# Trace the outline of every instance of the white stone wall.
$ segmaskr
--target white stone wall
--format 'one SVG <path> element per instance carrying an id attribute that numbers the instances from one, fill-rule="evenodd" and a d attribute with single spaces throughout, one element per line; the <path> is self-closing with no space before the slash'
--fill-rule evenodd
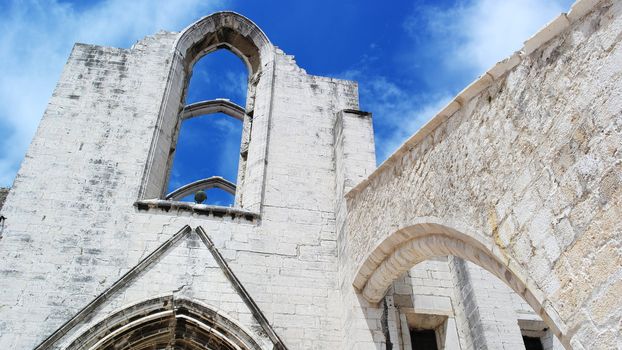
<path id="1" fill-rule="evenodd" d="M 403 276 L 394 282 L 387 297 L 391 299 L 401 323 L 395 323 L 395 335 L 391 333 L 391 340 L 398 349 L 409 350 L 413 347 L 410 343 L 408 329 L 411 325 L 407 321 L 407 316 L 412 313 L 424 317 L 431 315 L 446 318 L 444 326 L 436 329 L 441 349 L 524 349 L 522 333 L 540 337 L 545 349 L 564 349 L 556 337 L 549 331 L 540 331 L 546 327 L 541 319 L 525 301 L 500 280 L 489 272 L 474 264 L 454 257 L 429 260 L 416 265 Z M 540 326 L 535 333 L 530 327 L 523 333 L 519 319 Z M 422 322 L 421 324 L 414 324 L 415 328 L 428 328 L 431 323 Z"/>
<path id="2" fill-rule="evenodd" d="M 413 348 L 410 340 L 409 327 L 430 329 L 430 324 L 418 324 L 412 325 L 408 324 L 408 314 L 429 315 L 436 317 L 445 318 L 444 324 L 436 328 L 438 344 L 441 350 L 458 349 L 464 348 L 465 340 L 460 340 L 459 332 L 465 332 L 470 334 L 468 327 L 458 328 L 456 321 L 457 314 L 455 305 L 458 301 L 455 290 L 456 286 L 452 278 L 452 274 L 446 256 L 420 263 L 412 268 L 403 276 L 394 283 L 391 294 L 401 319 L 399 339 L 402 343 L 400 349 L 409 350 Z"/>
<path id="3" fill-rule="evenodd" d="M 454 259 L 454 264 L 459 265 L 455 269 L 462 269 L 462 273 L 468 274 L 468 286 L 462 286 L 469 289 L 470 296 L 465 306 L 469 327 L 472 336 L 474 349 L 524 349 L 523 341 L 518 323 L 518 319 L 512 303 L 512 292 L 500 281 L 493 275 L 474 264 Z"/>
<path id="4" fill-rule="evenodd" d="M 0 348 L 32 349 L 185 225 L 204 228 L 275 330 L 290 349 L 339 348 L 343 339 L 337 259 L 334 129 L 339 110 L 359 108 L 356 83 L 307 75 L 291 58 L 276 49 L 274 66 L 262 72 L 270 76 L 275 93 L 263 112 L 267 123 L 268 137 L 251 141 L 250 152 L 266 149 L 265 172 L 258 175 L 262 186 L 260 218 L 250 220 L 241 215 L 237 217 L 208 215 L 181 209 L 137 208 L 134 203 L 141 198 L 140 191 L 153 137 L 166 127 L 156 127 L 166 85 L 171 77 L 172 46 L 177 34 L 162 33 L 144 40 L 128 50 L 82 45 L 75 46 L 2 212 L 8 218 L 0 245 L 1 273 L 4 287 L 0 296 Z M 247 329 L 258 330 L 257 323 L 224 280 L 204 248 L 194 238 L 183 241 L 105 302 L 93 314 L 65 335 L 56 346 L 62 346 L 114 310 L 154 296 L 175 293 L 212 305 L 241 323 Z M 255 330 L 254 335 L 265 345 L 268 340 Z M 373 147 L 373 139 L 359 141 Z"/>
<path id="5" fill-rule="evenodd" d="M 341 349 L 357 349 L 370 347 L 383 346 L 385 339 L 381 324 L 382 310 L 374 306 L 370 305 L 351 288 L 347 273 L 342 268 L 345 262 L 349 259 L 346 255 L 348 250 L 348 241 L 343 238 L 348 229 L 346 228 L 347 208 L 343 194 L 350 190 L 356 183 L 370 174 L 375 167 L 375 156 L 371 115 L 344 111 L 338 114 L 335 124 L 335 147 L 334 151 L 335 163 L 335 189 L 336 195 L 335 199 L 336 225 L 338 237 L 338 244 L 339 270 L 338 281 L 340 289 L 340 306 L 341 316 L 339 332 L 342 341 Z"/>
<path id="6" fill-rule="evenodd" d="M 464 248 L 473 247 L 477 241 L 489 252 L 488 258 L 478 250 L 463 250 L 466 257 L 486 260 L 493 256 L 506 264 L 509 280 L 524 283 L 527 287 L 525 295 L 540 314 L 550 317 L 549 323 L 558 325 L 569 346 L 580 348 L 615 348 L 620 341 L 618 326 L 622 307 L 618 295 L 622 256 L 616 248 L 622 236 L 616 220 L 622 208 L 620 145 L 622 141 L 619 125 L 622 114 L 621 84 L 622 68 L 621 61 L 622 3 L 615 1 L 588 2 L 581 1 L 574 12 L 555 21 L 565 23 L 550 36 L 534 48 L 530 40 L 526 46 L 532 48 L 501 64 L 512 67 L 507 73 L 482 79 L 459 95 L 456 102 L 418 133 L 366 180 L 350 192 L 347 243 L 349 251 L 344 254 L 352 259 L 343 269 L 350 272 L 351 280 L 375 266 L 380 266 L 382 257 L 391 256 L 397 264 L 382 267 L 393 274 L 409 267 L 398 263 L 409 256 L 390 255 L 399 245 L 408 242 L 408 235 L 431 234 L 447 237 L 460 232 Z M 576 17 L 580 6 L 588 8 L 586 17 Z M 424 247 L 410 253 L 411 257 L 426 251 Z M 436 253 L 431 240 L 428 252 Z M 407 230 L 417 224 L 417 233 Z M 449 245 L 441 248 L 449 250 L 458 247 Z M 435 231 L 441 224 L 447 231 Z"/>
<path id="7" fill-rule="evenodd" d="M 519 65 L 495 81 L 470 99 L 463 99 L 457 112 L 416 143 L 406 145 L 401 157 L 376 171 L 371 115 L 358 111 L 357 83 L 309 75 L 297 66 L 294 59 L 268 43 L 261 47 L 260 73 L 249 152 L 241 193 L 240 208 L 227 211 L 202 205 L 171 206 L 165 202 L 145 201 L 162 194 L 171 143 L 175 136 L 185 80 L 181 54 L 173 48 L 180 34 L 162 32 L 141 41 L 128 50 L 76 44 L 1 212 L 7 218 L 0 243 L 0 275 L 4 287 L 0 293 L 0 348 L 32 349 L 185 226 L 204 228 L 230 267 L 289 349 L 384 349 L 390 341 L 394 349 L 407 349 L 407 313 L 427 313 L 447 317 L 442 333 L 445 349 L 517 348 L 521 346 L 517 319 L 540 320 L 514 292 L 479 267 L 450 258 L 422 262 L 393 284 L 380 304 L 372 304 L 352 287 L 354 273 L 370 250 L 396 230 L 428 218 L 482 233 L 503 252 L 521 264 L 569 328 L 563 329 L 577 347 L 613 348 L 619 340 L 619 260 L 620 174 L 621 65 L 620 39 L 622 4 L 609 0 L 581 21 L 569 14 L 572 26 L 544 46 L 535 48 L 531 39 Z M 68 330 L 53 347 L 61 348 L 113 312 L 149 298 L 171 294 L 208 304 L 235 320 L 267 350 L 271 341 L 194 232 L 190 234 L 116 291 L 106 296 L 93 312 Z M 220 19 L 233 22 L 256 41 L 266 40 L 258 29 L 231 12 Z M 546 349 L 560 349 L 550 330 L 544 337 Z M 344 195 L 368 176 L 366 180 L 346 202 Z"/>

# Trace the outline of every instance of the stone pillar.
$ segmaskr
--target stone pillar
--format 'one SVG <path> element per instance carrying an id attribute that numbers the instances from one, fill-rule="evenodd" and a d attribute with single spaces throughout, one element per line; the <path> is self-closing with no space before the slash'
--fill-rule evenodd
<path id="1" fill-rule="evenodd" d="M 459 302 L 465 319 L 462 325 L 462 332 L 466 331 L 466 327 L 471 332 L 464 338 L 471 338 L 466 349 L 506 349 L 510 350 L 525 349 L 520 328 L 517 321 L 517 316 L 513 306 L 511 294 L 507 293 L 507 287 L 493 275 L 476 265 L 453 256 L 450 264 L 456 285 L 457 298 Z"/>
<path id="2" fill-rule="evenodd" d="M 344 266 L 348 261 L 348 242 L 345 237 L 347 224 L 346 220 L 347 204 L 344 196 L 352 187 L 365 178 L 375 169 L 375 155 L 372 122 L 370 113 L 353 110 L 343 110 L 337 114 L 334 130 L 334 142 L 336 193 L 336 225 L 338 234 L 337 243 L 340 266 L 339 277 L 342 306 L 342 336 L 343 342 L 342 349 L 377 349 L 376 345 L 384 342 L 384 334 L 382 328 L 382 321 L 383 307 L 376 305 L 371 305 L 360 295 L 355 291 L 351 280 L 348 279 L 350 266 Z"/>

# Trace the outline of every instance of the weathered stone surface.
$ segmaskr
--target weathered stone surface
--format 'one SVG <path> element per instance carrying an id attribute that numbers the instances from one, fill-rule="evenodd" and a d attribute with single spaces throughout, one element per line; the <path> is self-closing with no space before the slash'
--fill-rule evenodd
<path id="1" fill-rule="evenodd" d="M 183 68 L 174 66 L 176 52 L 172 49 L 182 34 L 163 32 L 140 41 L 128 50 L 77 44 L 73 50 L 3 210 L 8 218 L 0 245 L 1 275 L 5 287 L 0 295 L 0 348 L 32 349 L 185 225 L 204 227 L 236 275 L 289 348 L 339 348 L 341 341 L 337 267 L 333 130 L 339 110 L 358 110 L 357 86 L 354 82 L 311 76 L 296 66 L 292 58 L 265 41 L 262 55 L 266 55 L 254 103 L 253 128 L 248 151 L 247 182 L 242 187 L 243 198 L 236 211 L 210 210 L 204 206 L 178 208 L 148 199 L 156 199 L 165 187 L 154 178 L 165 179 L 168 153 L 160 163 L 158 153 L 169 150 L 180 106 L 181 91 L 173 92 L 176 85 L 185 81 Z M 194 239 L 185 241 L 154 263 L 152 267 L 62 339 L 59 347 L 113 311 L 154 296 L 181 293 L 213 306 L 248 329 L 264 344 L 255 322 L 243 308 Z M 226 12 L 219 20 L 244 27 L 251 22 Z M 36 192 L 37 204 L 31 201 Z"/>
<path id="2" fill-rule="evenodd" d="M 383 295 L 395 277 L 407 270 L 412 264 L 439 254 L 457 255 L 486 267 L 527 299 L 570 348 L 609 348 L 622 339 L 607 330 L 619 327 L 622 302 L 609 299 L 609 311 L 604 315 L 598 304 L 612 293 L 622 273 L 622 233 L 618 224 L 622 201 L 622 160 L 620 149 L 622 142 L 622 45 L 622 2 L 602 0 L 592 13 L 568 26 L 551 40 L 527 51 L 533 51 L 506 74 L 499 77 L 449 118 L 439 115 L 442 121 L 412 139 L 373 174 L 349 193 L 346 262 L 344 275 L 374 303 Z"/>
<path id="3" fill-rule="evenodd" d="M 2 207 L 5 201 L 10 189 L 8 188 L 0 188 L 0 209 L 2 209 Z"/>
<path id="4" fill-rule="evenodd" d="M 180 33 L 159 32 L 126 49 L 77 44 L 73 50 L 1 213 L 7 217 L 0 242 L 2 290 L 0 294 L 0 349 L 32 349 L 48 339 L 41 348 L 62 349 L 118 341 L 163 348 L 175 339 L 174 333 L 212 340 L 219 347 L 313 349 L 411 349 L 409 328 L 433 327 L 444 349 L 520 349 L 524 332 L 540 337 L 547 350 L 562 348 L 555 335 L 569 348 L 614 348 L 619 343 L 621 254 L 621 186 L 622 51 L 620 47 L 622 3 L 583 1 L 528 42 L 528 49 L 496 65 L 464 91 L 376 171 L 371 113 L 359 111 L 357 83 L 309 75 L 272 43 L 249 19 L 227 11 L 203 18 Z M 181 119 L 214 110 L 227 111 L 245 124 L 234 208 L 228 208 L 166 200 L 164 190 Z M 184 111 L 184 91 L 193 62 L 204 53 L 225 47 L 240 55 L 249 69 L 249 98 L 243 108 L 218 100 Z M 140 332 L 124 333 L 131 322 Z M 147 332 L 158 333 L 149 344 Z"/>

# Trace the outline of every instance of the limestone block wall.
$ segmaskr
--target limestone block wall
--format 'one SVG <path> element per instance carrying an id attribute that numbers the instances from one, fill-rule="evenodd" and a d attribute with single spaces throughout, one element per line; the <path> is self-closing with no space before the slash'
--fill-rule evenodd
<path id="1" fill-rule="evenodd" d="M 0 209 L 1 209 L 7 196 L 9 192 L 9 188 L 0 188 Z"/>
<path id="2" fill-rule="evenodd" d="M 441 349 L 524 349 L 522 334 L 540 338 L 545 349 L 563 349 L 561 344 L 531 307 L 519 296 L 500 280 L 489 272 L 474 264 L 455 257 L 442 257 L 422 262 L 414 266 L 393 283 L 386 297 L 394 305 L 396 316 L 395 324 L 388 323 L 390 327 L 394 326 L 395 331 L 389 334 L 395 349 L 411 349 L 409 329 L 434 329 L 437 334 L 437 343 Z"/>
<path id="3" fill-rule="evenodd" d="M 400 344 L 399 349 L 408 349 L 415 348 L 410 340 L 409 328 L 422 329 L 434 328 L 437 333 L 437 342 L 441 349 L 461 349 L 466 341 L 460 339 L 459 332 L 470 334 L 468 326 L 459 328 L 456 322 L 457 313 L 454 306 L 458 301 L 455 294 L 455 286 L 446 257 L 433 260 L 429 260 L 415 266 L 394 283 L 389 294 L 392 298 L 398 314 L 397 334 L 393 336 L 394 342 Z M 421 318 L 418 322 L 416 318 Z"/>
<path id="4" fill-rule="evenodd" d="M 296 65 L 293 58 L 274 48 L 274 61 L 261 72 L 271 77 L 274 93 L 264 111 L 268 133 L 261 143 L 251 143 L 249 152 L 265 152 L 265 167 L 257 167 L 260 189 L 255 212 L 144 199 L 146 185 L 145 170 L 156 151 L 150 146 L 163 129 L 158 123 L 160 113 L 166 113 L 166 86 L 171 84 L 176 33 L 161 33 L 143 40 L 130 49 L 106 48 L 80 44 L 75 46 L 1 213 L 8 218 L 0 245 L 1 275 L 5 287 L 0 295 L 0 348 L 33 349 L 103 292 L 106 296 L 88 316 L 63 332 L 53 346 L 61 348 L 113 312 L 147 299 L 165 295 L 177 295 L 210 305 L 233 318 L 265 347 L 270 344 L 239 298 L 235 296 L 206 251 L 192 234 L 178 243 L 110 296 L 104 293 L 124 275 L 187 225 L 203 228 L 288 349 L 339 348 L 343 339 L 338 276 L 336 213 L 335 127 L 339 111 L 359 108 L 356 83 L 308 75 Z M 350 172 L 350 165 L 341 165 L 341 171 Z M 341 130 L 350 131 L 347 123 Z"/>
<path id="5" fill-rule="evenodd" d="M 386 288 L 398 274 L 409 268 L 408 262 L 437 252 L 465 254 L 474 260 L 493 261 L 487 267 L 498 272 L 517 288 L 523 285 L 521 293 L 549 323 L 556 325 L 568 348 L 615 348 L 620 341 L 619 322 L 622 310 L 618 295 L 621 267 L 619 249 L 621 233 L 617 222 L 622 206 L 620 155 L 622 104 L 621 94 L 622 60 L 622 3 L 615 1 L 578 1 L 568 15 L 562 15 L 532 40 L 527 41 L 523 51 L 496 66 L 464 92 L 367 179 L 350 192 L 348 204 L 347 266 L 352 281 L 358 276 L 373 276 L 375 285 Z M 428 240 L 422 239 L 418 249 L 391 256 L 393 250 L 414 237 L 433 234 Z M 381 290 L 368 289 L 376 299 Z M 447 243 L 451 236 L 461 243 Z"/>
<path id="6" fill-rule="evenodd" d="M 337 235 L 338 267 L 338 283 L 340 290 L 340 306 L 341 318 L 339 326 L 339 334 L 342 340 L 341 348 L 348 349 L 374 347 L 378 344 L 383 345 L 384 333 L 388 331 L 389 324 L 395 325 L 396 320 L 388 321 L 388 310 L 385 314 L 383 331 L 383 310 L 370 305 L 356 293 L 354 289 L 350 287 L 347 273 L 343 268 L 348 260 L 348 242 L 344 237 L 347 231 L 347 208 L 344 194 L 350 190 L 356 183 L 370 174 L 375 168 L 375 155 L 371 117 L 370 113 L 360 113 L 353 110 L 344 110 L 338 114 L 335 124 L 334 142 L 335 172 L 335 187 L 336 199 L 335 206 Z"/>
<path id="7" fill-rule="evenodd" d="M 471 332 L 472 347 L 468 346 L 465 348 L 478 349 L 494 348 L 503 349 L 520 349 L 524 347 L 517 316 L 512 303 L 512 293 L 508 293 L 507 287 L 488 272 L 473 264 L 457 258 L 452 261 L 454 272 L 458 278 L 462 279 L 458 285 L 460 296 L 457 298 L 462 305 L 467 322 L 462 326 Z"/>
<path id="8" fill-rule="evenodd" d="M 11 286 L 2 292 L 2 314 L 0 328 L 2 347 L 32 348 L 96 295 L 119 276 L 122 269 L 152 245 L 143 238 L 137 247 L 132 245 L 131 207 L 136 195 L 142 169 L 140 159 L 146 157 L 152 127 L 153 115 L 157 114 L 166 75 L 161 68 L 164 64 L 175 36 L 164 34 L 142 40 L 132 51 L 79 44 L 75 46 L 66 65 L 2 211 L 7 218 L 4 238 L 0 246 L 0 251 L 5 263 L 2 268 L 3 281 Z M 153 234 L 163 231 L 163 227 L 143 226 L 140 231 Z"/>
<path id="9" fill-rule="evenodd" d="M 97 323 L 106 321 L 111 314 L 122 311 L 132 305 L 159 297 L 171 296 L 175 299 L 184 298 L 204 303 L 222 312 L 243 327 L 260 345 L 262 349 L 273 349 L 273 345 L 250 310 L 230 282 L 220 267 L 196 233 L 191 231 L 176 242 L 152 263 L 138 273 L 136 277 L 127 281 L 120 289 L 101 301 L 95 312 L 90 313 L 75 326 L 71 328 L 56 342 L 49 345 L 55 349 L 66 349 L 76 345 L 77 340 Z M 267 274 L 267 267 L 262 264 L 255 264 L 248 267 L 249 273 Z M 266 302 L 265 296 L 260 294 L 256 298 L 256 302 Z M 222 235 L 213 235 L 217 242 L 223 240 Z M 62 291 L 56 291 L 57 298 L 64 298 Z M 90 260 L 84 259 L 83 265 L 93 264 Z M 228 230 L 235 230 L 236 224 Z M 58 304 L 63 302 L 57 299 Z"/>

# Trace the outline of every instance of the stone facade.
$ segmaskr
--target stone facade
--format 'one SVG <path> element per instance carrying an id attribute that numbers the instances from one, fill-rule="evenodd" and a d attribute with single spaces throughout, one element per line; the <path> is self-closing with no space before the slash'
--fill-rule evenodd
<path id="1" fill-rule="evenodd" d="M 436 256 L 453 255 L 480 265 L 504 281 L 531 306 L 567 348 L 614 349 L 621 345 L 622 304 L 618 297 L 622 271 L 620 245 L 622 234 L 618 224 L 622 200 L 622 159 L 620 155 L 622 103 L 619 92 L 622 87 L 622 4 L 618 1 L 581 1 L 527 42 L 521 52 L 494 67 L 463 92 L 374 172 L 348 194 L 347 243 L 342 275 L 350 280 L 370 303 L 378 302 L 394 281 L 414 264 Z M 493 338 L 487 334 L 485 307 L 480 304 L 477 309 L 483 331 L 471 338 L 475 348 L 486 348 L 479 344 Z M 469 302 L 484 293 L 478 283 L 471 283 L 471 290 L 461 291 L 468 323 L 472 325 Z M 514 348 L 503 341 L 492 348 Z"/>
<path id="2" fill-rule="evenodd" d="M 620 231 L 614 224 L 620 216 L 620 57 L 621 3 L 611 1 L 578 1 L 570 12 L 527 43 L 523 53 L 501 63 L 479 80 L 376 170 L 371 114 L 359 110 L 356 82 L 309 75 L 276 46 L 248 18 L 226 11 L 203 18 L 180 33 L 161 32 L 125 49 L 76 44 L 0 214 L 6 217 L 0 242 L 3 288 L 0 298 L 0 349 L 136 349 L 151 348 L 204 349 L 412 349 L 417 329 L 432 329 L 439 349 L 524 349 L 523 336 L 538 338 L 545 349 L 615 348 L 620 342 L 621 303 L 613 298 L 620 282 Z M 228 208 L 168 200 L 164 192 L 182 119 L 216 109 L 242 121 L 243 131 L 235 205 Z M 206 101 L 209 111 L 184 107 L 184 96 L 194 61 L 222 47 L 242 57 L 249 70 L 248 98 L 244 107 Z"/>

